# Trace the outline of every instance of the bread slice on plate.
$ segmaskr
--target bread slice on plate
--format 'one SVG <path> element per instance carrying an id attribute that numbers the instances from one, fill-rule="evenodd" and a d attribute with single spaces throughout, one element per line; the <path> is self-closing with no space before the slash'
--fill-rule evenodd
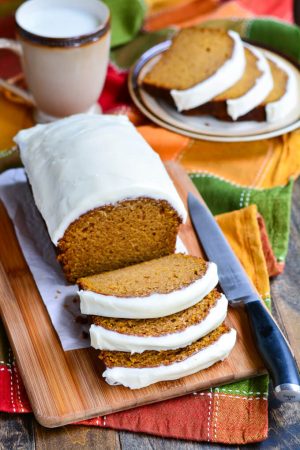
<path id="1" fill-rule="evenodd" d="M 165 95 L 170 95 L 179 111 L 190 109 L 202 105 L 220 93 L 234 84 L 242 77 L 246 62 L 244 49 L 241 40 L 237 32 L 193 27 L 179 31 L 172 41 L 170 48 L 162 54 L 160 58 L 144 77 L 141 84 L 152 94 Z"/>
<path id="2" fill-rule="evenodd" d="M 162 54 L 159 60 L 155 61 L 141 81 L 141 85 L 150 95 L 165 99 L 180 112 L 186 115 L 209 115 L 224 121 L 245 121 L 249 120 L 273 122 L 283 119 L 296 108 L 299 88 L 295 74 L 289 63 L 273 54 L 246 43 L 242 43 L 239 36 L 235 32 L 212 29 L 191 28 L 182 30 L 173 38 L 170 48 Z"/>
<path id="3" fill-rule="evenodd" d="M 284 118 L 292 109 L 296 107 L 298 89 L 294 72 L 290 69 L 289 65 L 280 58 L 274 55 L 268 53 L 265 57 L 261 50 L 249 45 L 245 44 L 246 58 L 247 62 L 244 74 L 240 81 L 230 88 L 218 95 L 211 101 L 201 106 L 184 112 L 189 115 L 198 115 L 207 114 L 226 121 L 243 121 L 248 120 L 273 122 Z"/>

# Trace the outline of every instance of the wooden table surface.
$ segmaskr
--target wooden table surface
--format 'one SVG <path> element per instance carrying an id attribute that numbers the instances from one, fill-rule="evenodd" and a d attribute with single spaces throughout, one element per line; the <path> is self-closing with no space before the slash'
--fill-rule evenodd
<path id="1" fill-rule="evenodd" d="M 185 450 L 208 449 L 212 450 L 227 449 L 236 450 L 241 446 L 228 446 L 170 439 L 163 439 L 146 435 L 89 427 L 77 426 L 69 426 L 56 429 L 46 429 L 37 424 L 32 414 L 19 415 L 0 413 L 0 450 L 26 449 L 47 450 L 87 449 L 114 450 Z M 290 241 L 285 273 L 272 280 L 271 285 L 273 304 L 273 313 L 293 347 L 299 364 L 300 358 L 300 223 L 300 178 L 295 185 L 294 192 Z M 279 404 L 270 391 L 269 404 L 269 438 L 261 443 L 243 446 L 244 449 L 272 449 L 293 450 L 300 449 L 300 404 Z"/>

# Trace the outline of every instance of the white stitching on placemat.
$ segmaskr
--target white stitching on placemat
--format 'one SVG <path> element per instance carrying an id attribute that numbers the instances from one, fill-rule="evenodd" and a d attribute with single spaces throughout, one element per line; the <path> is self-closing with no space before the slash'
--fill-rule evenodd
<path id="1" fill-rule="evenodd" d="M 215 390 L 216 401 L 216 405 L 214 413 L 215 413 L 214 426 L 214 436 L 215 442 L 217 439 L 217 423 L 218 419 L 219 401 L 219 390 L 217 387 Z"/>
<path id="2" fill-rule="evenodd" d="M 24 406 L 21 397 L 20 389 L 19 378 L 18 371 L 16 367 L 15 360 L 13 362 L 13 370 L 15 374 L 17 387 L 17 395 L 19 403 L 21 407 L 21 412 L 24 412 Z"/>
<path id="3" fill-rule="evenodd" d="M 226 391 L 223 391 L 221 387 L 219 391 L 220 393 L 224 392 L 226 395 L 226 392 L 237 393 L 237 394 L 260 395 L 268 395 L 268 392 L 255 392 L 251 391 L 249 392 L 241 390 L 235 389 L 236 390 L 226 389 Z"/>
<path id="4" fill-rule="evenodd" d="M 193 178 L 206 178 L 204 177 L 210 178 L 214 178 L 220 181 L 223 181 L 239 188 L 243 188 L 246 186 L 237 183 L 231 180 L 225 178 L 221 176 L 211 172 L 205 170 L 197 171 L 189 170 L 189 176 Z"/>
<path id="5" fill-rule="evenodd" d="M 16 412 L 16 406 L 14 401 L 13 388 L 13 378 L 12 371 L 10 371 L 10 389 L 11 403 L 13 410 L 13 412 Z M 10 364 L 11 364 L 11 350 L 9 349 L 8 355 Z"/>
<path id="6" fill-rule="evenodd" d="M 241 192 L 239 205 L 241 209 L 244 205 L 244 198 L 246 191 L 244 190 Z"/>
<path id="7" fill-rule="evenodd" d="M 210 442 L 210 428 L 211 416 L 212 400 L 212 396 L 213 396 L 212 392 L 212 388 L 210 388 L 210 393 L 207 395 L 210 397 L 208 413 L 208 417 L 207 432 L 207 441 Z"/>
<path id="8" fill-rule="evenodd" d="M 238 399 L 250 400 L 268 400 L 268 398 L 264 396 L 260 397 L 248 397 L 246 396 L 242 397 L 230 395 L 224 394 L 218 394 L 218 396 L 223 397 Z"/>
<path id="9" fill-rule="evenodd" d="M 210 393 L 206 392 L 193 392 L 192 394 L 195 396 L 206 396 L 206 395 L 210 397 Z"/>
<path id="10" fill-rule="evenodd" d="M 237 399 L 252 400 L 261 400 L 261 399 L 266 400 L 269 399 L 265 396 L 268 394 L 264 393 L 260 394 L 262 396 L 254 397 L 243 396 L 224 394 L 220 393 L 216 393 L 215 396 L 229 398 Z M 194 395 L 207 395 L 210 397 L 212 396 L 209 394 L 194 393 Z"/>
<path id="11" fill-rule="evenodd" d="M 188 173 L 191 178 L 214 178 L 220 181 L 222 181 L 226 182 L 226 183 L 239 188 L 246 188 L 247 186 L 238 183 L 228 179 L 214 173 L 203 170 L 199 171 L 188 170 Z M 261 188 L 257 187 L 253 188 L 258 191 L 262 191 L 266 189 L 262 187 Z M 284 187 L 284 185 L 279 185 L 280 187 Z M 250 189 L 252 189 L 252 186 L 250 186 Z"/>
<path id="12" fill-rule="evenodd" d="M 251 192 L 250 188 L 247 192 L 245 200 L 245 207 L 249 206 L 251 193 Z"/>

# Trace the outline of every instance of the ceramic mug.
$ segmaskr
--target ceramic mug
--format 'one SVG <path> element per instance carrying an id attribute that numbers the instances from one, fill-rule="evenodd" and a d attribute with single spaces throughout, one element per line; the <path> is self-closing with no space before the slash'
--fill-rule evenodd
<path id="1" fill-rule="evenodd" d="M 37 109 L 37 120 L 43 122 L 82 112 L 93 112 L 97 107 L 97 100 L 103 88 L 109 59 L 110 33 L 110 13 L 108 7 L 99 0 L 28 0 L 18 8 L 15 15 L 17 31 L 17 40 L 5 39 L 0 39 L 0 48 L 8 49 L 20 56 L 23 69 L 30 94 L 18 88 L 16 92 L 27 100 L 31 98 Z"/>

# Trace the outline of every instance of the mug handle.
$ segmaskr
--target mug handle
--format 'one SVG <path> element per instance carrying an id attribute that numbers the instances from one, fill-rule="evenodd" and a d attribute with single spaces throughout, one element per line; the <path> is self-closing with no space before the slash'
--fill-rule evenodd
<path id="1" fill-rule="evenodd" d="M 0 79 L 0 86 L 6 90 L 18 96 L 24 100 L 31 105 L 35 107 L 35 102 L 32 95 L 27 91 L 1 78 Z M 10 39 L 0 38 L 0 49 L 4 49 L 9 50 L 16 54 L 19 58 L 23 56 L 23 52 L 21 44 L 17 41 Z"/>

